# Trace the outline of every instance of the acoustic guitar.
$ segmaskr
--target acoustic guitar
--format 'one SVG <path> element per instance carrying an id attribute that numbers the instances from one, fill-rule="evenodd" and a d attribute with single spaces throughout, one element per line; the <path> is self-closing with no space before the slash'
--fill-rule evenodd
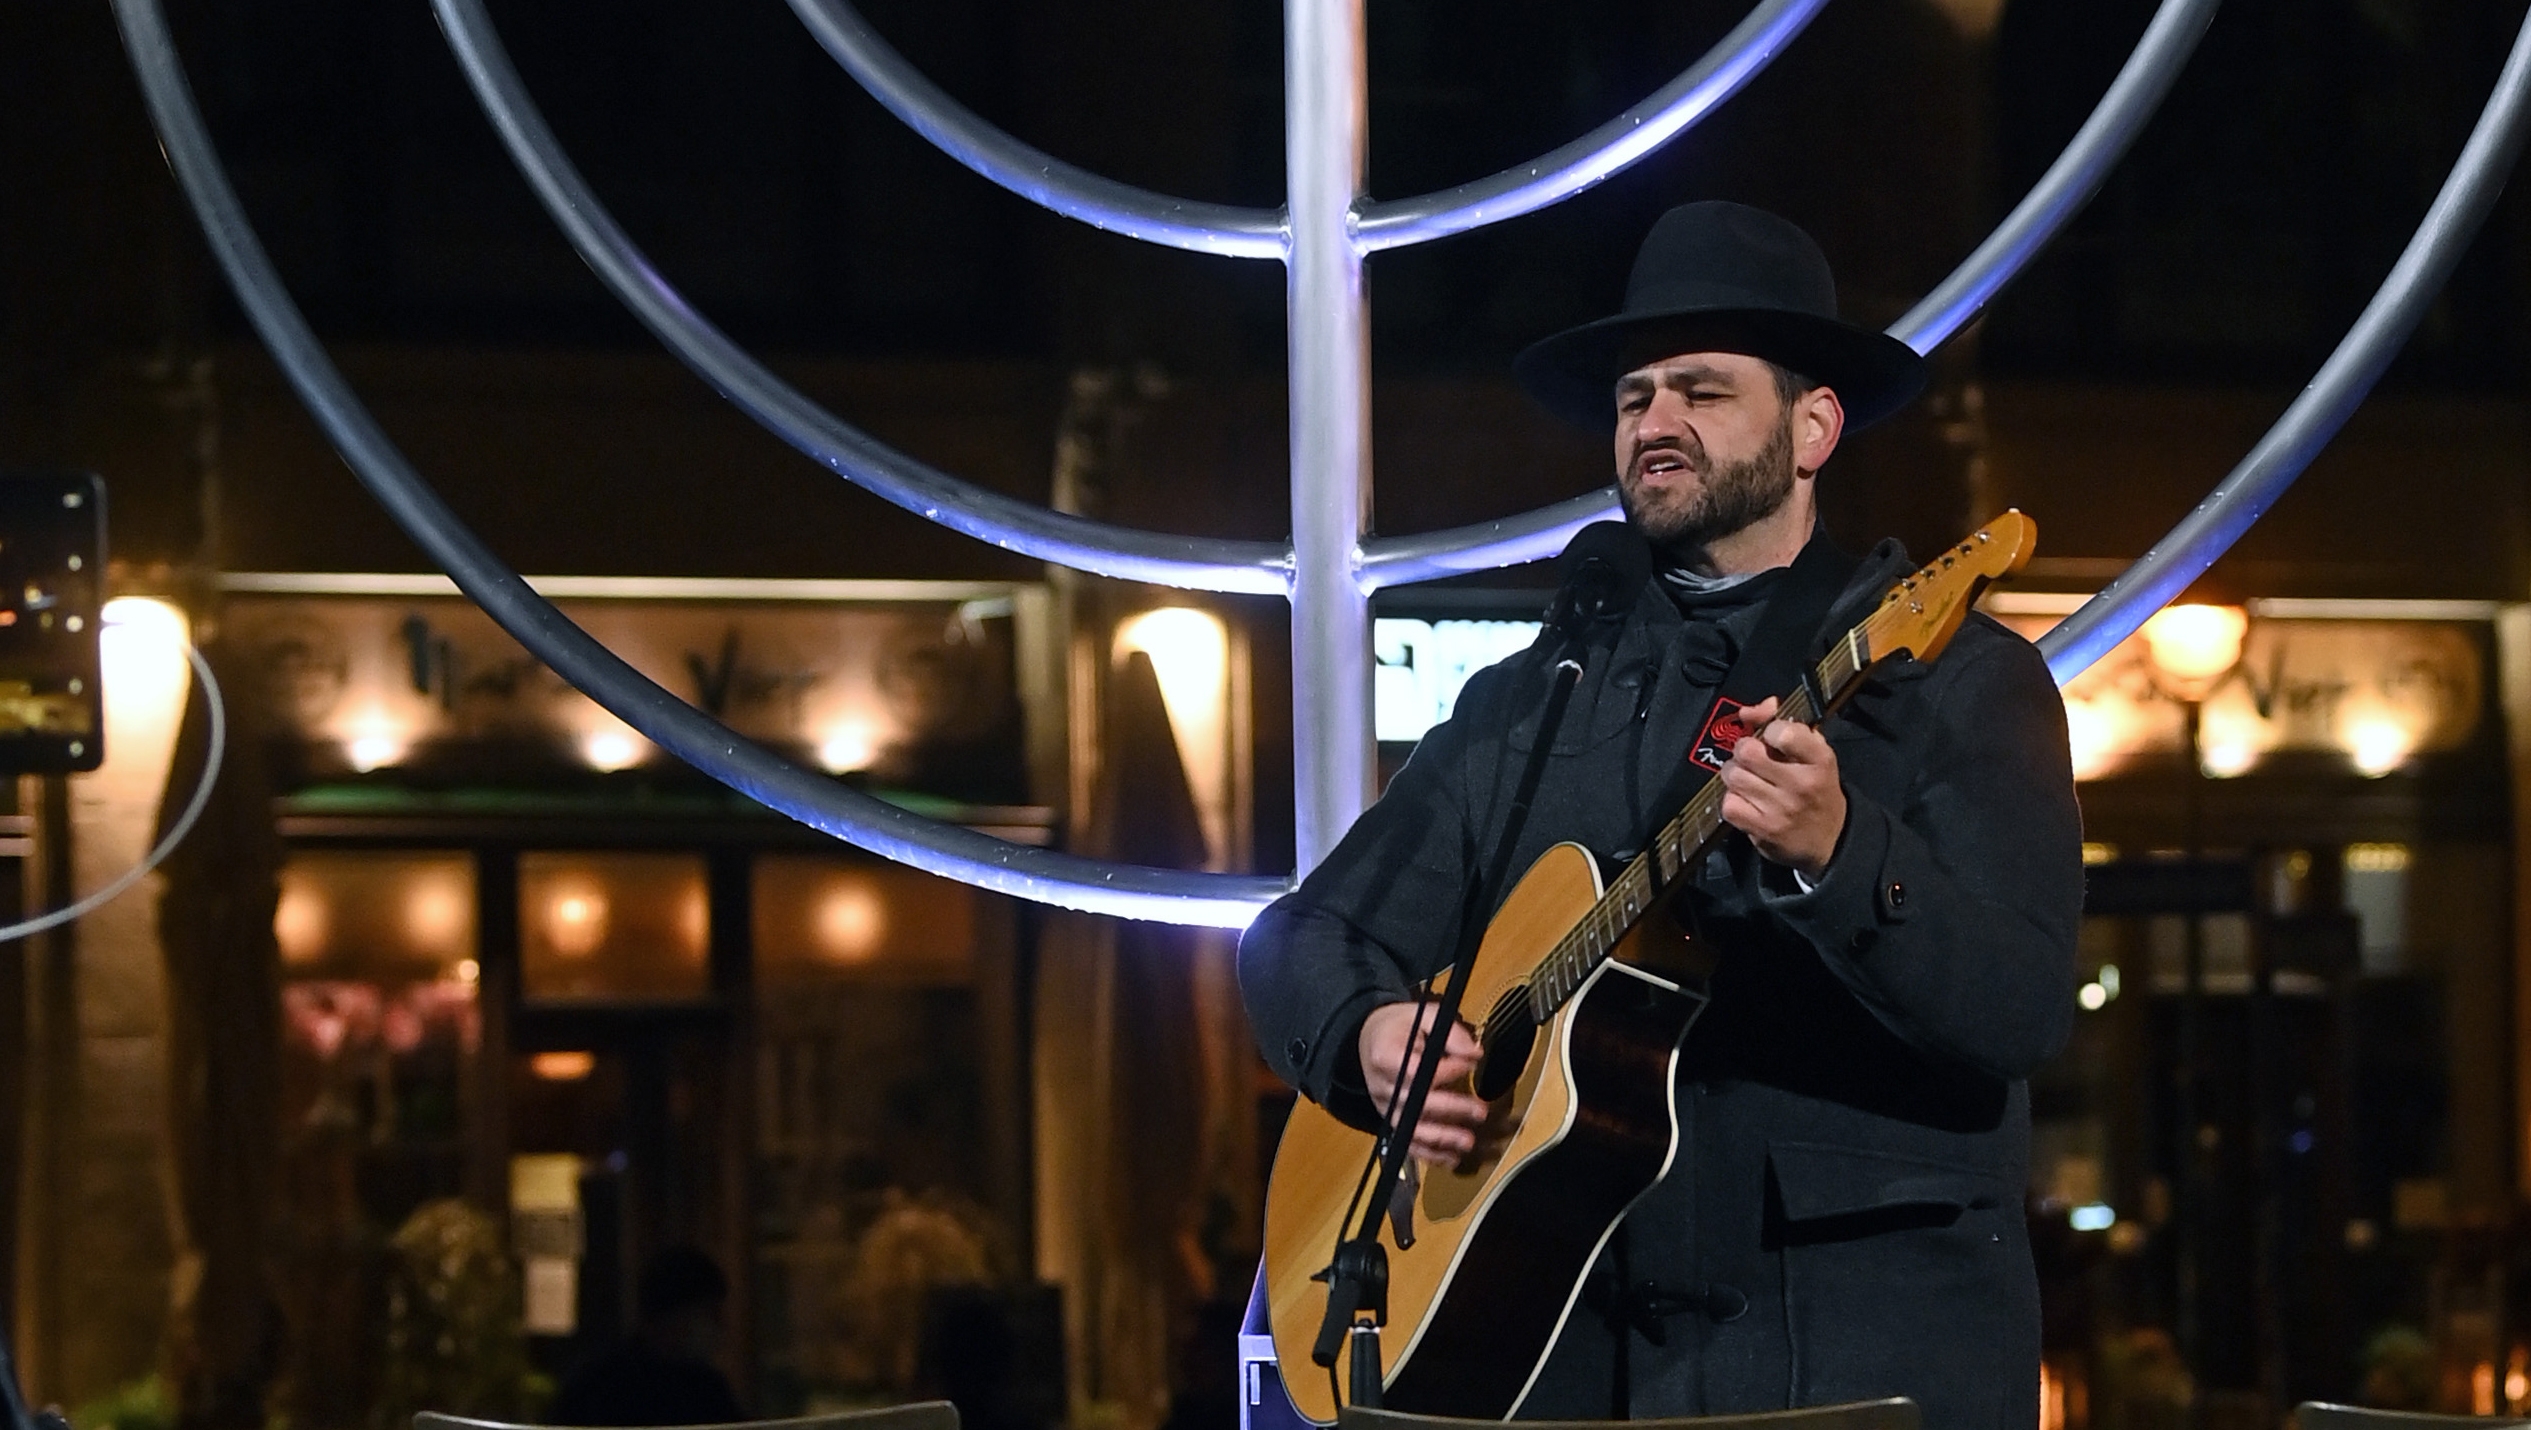
<path id="1" fill-rule="evenodd" d="M 1602 1247 L 1629 1208 L 1668 1172 L 1679 1142 L 1673 1097 L 1678 1052 L 1703 1005 L 1711 956 L 1661 913 L 1662 892 L 1724 836 L 1721 781 L 1709 780 L 1647 848 L 1611 880 L 1582 845 L 1556 844 L 1528 868 L 1488 924 L 1461 1003 L 1483 1053 L 1463 1088 L 1493 1105 L 1488 1134 L 1467 1161 L 1440 1169 L 1412 1163 L 1381 1224 L 1389 1271 L 1389 1317 L 1381 1337 L 1386 1408 L 1469 1418 L 1510 1418 L 1530 1391 Z M 1346 1350 L 1329 1376 L 1310 1363 L 1327 1293 L 1320 1276 L 1361 1217 L 1356 1203 L 1375 1141 L 1304 1099 L 1294 1107 L 1277 1152 L 1267 1199 L 1264 1260 L 1272 1335 L 1291 1401 L 1313 1423 L 1337 1420 L 1336 1386 L 1351 1383 Z M 1899 582 L 1816 665 L 1811 680 L 1782 698 L 1779 717 L 1817 724 L 1833 715 L 1878 665 L 1905 655 L 1931 662 L 1950 641 L 1986 584 L 2021 569 L 2034 546 L 2035 524 L 2014 510 Z"/>

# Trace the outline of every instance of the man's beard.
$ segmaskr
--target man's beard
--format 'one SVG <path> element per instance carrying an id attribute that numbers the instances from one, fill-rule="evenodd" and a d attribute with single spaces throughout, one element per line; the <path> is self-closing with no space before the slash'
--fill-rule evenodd
<path id="1" fill-rule="evenodd" d="M 1711 545 L 1777 513 L 1789 498 L 1796 482 L 1788 411 L 1760 450 L 1747 459 L 1717 467 L 1701 448 L 1692 451 L 1682 446 L 1675 449 L 1700 480 L 1693 489 L 1648 494 L 1635 480 L 1620 479 L 1622 512 L 1658 550 L 1676 558 L 1698 557 Z M 1640 453 L 1628 464 L 1630 474 L 1641 459 Z"/>

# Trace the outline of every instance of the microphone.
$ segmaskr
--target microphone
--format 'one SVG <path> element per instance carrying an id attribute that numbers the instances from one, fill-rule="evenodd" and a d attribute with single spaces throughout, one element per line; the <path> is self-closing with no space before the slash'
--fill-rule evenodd
<path id="1" fill-rule="evenodd" d="M 1653 556 L 1649 542 L 1629 522 L 1599 521 L 1581 528 L 1559 558 L 1561 585 L 1546 615 L 1546 624 L 1572 645 L 1586 644 L 1593 626 L 1625 618 L 1652 574 Z"/>

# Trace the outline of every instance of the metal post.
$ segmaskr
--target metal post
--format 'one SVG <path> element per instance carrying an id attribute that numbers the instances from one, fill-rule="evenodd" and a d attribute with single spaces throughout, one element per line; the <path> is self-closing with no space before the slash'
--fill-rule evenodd
<path id="1" fill-rule="evenodd" d="M 2203 1140 L 2205 1114 L 2202 1070 L 2205 1006 L 2203 863 L 2205 859 L 2203 835 L 2202 698 L 2185 700 L 2184 843 L 2189 892 L 2183 927 L 2183 976 L 2177 1033 L 2175 1118 L 2178 1144 L 2174 1173 L 2174 1221 L 2177 1234 L 2175 1338 L 2186 1365 L 2202 1385 L 2209 1377 L 2203 1338 L 2203 1267 L 2209 1182 L 2203 1171 L 2209 1152 Z"/>
<path id="2" fill-rule="evenodd" d="M 1306 873 L 1326 855 L 1368 802 L 1376 773 L 1370 702 L 1372 659 L 1368 599 L 1357 569 L 1370 500 L 1368 340 L 1362 253 L 1352 229 L 1363 174 L 1366 68 L 1361 0 L 1286 0 L 1286 146 L 1291 235 L 1288 270 L 1291 479 L 1294 579 L 1291 589 L 1297 873 Z"/>

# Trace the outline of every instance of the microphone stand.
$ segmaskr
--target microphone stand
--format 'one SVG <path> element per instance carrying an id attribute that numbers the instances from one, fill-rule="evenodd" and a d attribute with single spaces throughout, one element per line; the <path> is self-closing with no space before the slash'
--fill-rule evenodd
<path id="1" fill-rule="evenodd" d="M 1585 645 L 1571 622 L 1565 625 L 1565 651 L 1558 661 L 1538 735 L 1529 754 L 1484 878 L 1467 889 L 1449 981 L 1438 1001 L 1401 1108 L 1380 1145 L 1380 1171 L 1356 1233 L 1338 1246 L 1333 1262 L 1320 1276 L 1329 1282 L 1328 1302 L 1311 1356 L 1315 1365 L 1332 1369 L 1340 1341 L 1351 1349 L 1349 1403 L 1362 1409 L 1381 1406 L 1384 1379 L 1379 1334 L 1387 1319 L 1388 1264 L 1378 1229 L 1396 1194 L 1412 1149 L 1411 1129 L 1418 1123 L 1457 1016 L 1486 927 L 1482 897 L 1503 884 L 1567 705 L 1583 671 Z"/>

